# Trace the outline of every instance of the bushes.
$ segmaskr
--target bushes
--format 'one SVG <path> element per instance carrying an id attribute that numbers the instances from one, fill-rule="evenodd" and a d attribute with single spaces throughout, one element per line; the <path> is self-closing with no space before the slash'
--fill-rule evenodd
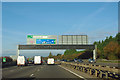
<path id="1" fill-rule="evenodd" d="M 101 41 L 97 42 L 94 42 L 94 44 L 96 44 L 98 49 L 97 50 L 97 58 L 98 58 L 102 59 L 100 58 L 105 59 L 114 60 L 112 59 L 116 60 L 114 59 L 120 59 L 120 33 L 118 33 L 115 37 L 109 36 L 111 37 L 106 37 L 106 39 L 104 41 L 100 42 Z"/>
<path id="2" fill-rule="evenodd" d="M 94 45 L 97 45 L 97 58 L 102 59 L 107 59 L 111 60 L 120 59 L 120 33 L 118 33 L 115 37 L 109 36 L 111 37 L 106 37 L 106 39 L 101 41 L 95 42 L 94 41 Z M 67 49 L 64 53 L 64 55 L 61 55 L 53 56 L 57 59 L 67 59 L 71 60 L 75 58 L 81 58 L 86 59 L 90 57 L 90 55 L 91 57 L 93 52 L 89 51 L 88 53 L 84 51 L 77 51 L 74 49 Z M 48 56 L 50 57 L 53 55 L 51 54 Z"/>
<path id="3" fill-rule="evenodd" d="M 76 49 L 67 49 L 64 53 L 64 55 L 69 55 L 73 54 L 77 52 Z"/>

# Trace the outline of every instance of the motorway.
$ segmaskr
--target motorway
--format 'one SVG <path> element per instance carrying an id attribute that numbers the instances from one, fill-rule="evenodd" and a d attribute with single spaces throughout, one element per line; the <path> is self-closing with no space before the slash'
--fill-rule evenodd
<path id="1" fill-rule="evenodd" d="M 19 67 L 12 67 L 8 69 L 10 70 L 7 69 L 3 70 L 3 78 L 78 78 L 78 77 L 68 72 L 61 68 L 56 65 L 48 65 L 50 66 L 46 65 L 35 65 L 37 66 L 33 66 Z"/>
<path id="2" fill-rule="evenodd" d="M 27 66 L 21 66 L 17 67 L 19 66 L 14 66 L 3 68 L 2 69 L 2 74 L 3 80 L 7 78 L 7 79 L 11 78 L 15 78 L 19 79 L 17 78 L 24 79 L 22 78 L 35 80 L 37 79 L 42 78 L 50 79 L 49 78 L 55 79 L 56 78 L 66 79 L 66 78 L 71 80 L 72 79 L 87 80 L 91 79 L 94 80 L 94 79 L 97 80 L 99 80 L 94 76 L 92 76 L 88 74 L 72 69 L 64 66 L 64 67 L 60 65 L 48 65 L 45 63 L 42 65 L 38 65 L 30 64 Z M 101 63 L 103 64 L 98 63 L 89 63 L 90 64 L 103 65 L 105 64 Z M 88 64 L 88 63 L 84 62 L 82 63 Z M 111 63 L 111 67 L 113 64 L 114 63 Z M 115 66 L 119 65 L 117 64 L 115 65 L 113 66 Z M 106 63 L 105 65 L 107 65 Z M 109 63 L 108 65 L 110 65 Z"/>
<path id="3" fill-rule="evenodd" d="M 6 68 L 3 68 L 2 70 L 2 74 L 3 80 L 7 78 L 7 79 L 12 78 L 19 78 L 23 79 L 22 78 L 35 80 L 41 78 L 55 78 L 53 79 L 58 78 L 64 79 L 66 78 L 71 80 L 72 79 L 87 80 L 86 78 L 94 78 L 94 77 L 89 75 L 89 74 L 82 73 L 78 71 L 78 72 L 74 70 L 65 70 L 68 68 L 62 67 L 59 65 L 46 65 L 48 64 L 40 65 L 35 65 L 31 64 L 27 66 L 19 66 L 21 67 L 14 66 Z"/>

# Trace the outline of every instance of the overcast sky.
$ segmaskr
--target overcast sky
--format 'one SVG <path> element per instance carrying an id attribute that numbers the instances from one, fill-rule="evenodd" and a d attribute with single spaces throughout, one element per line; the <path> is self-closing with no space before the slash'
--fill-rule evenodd
<path id="1" fill-rule="evenodd" d="M 103 40 L 106 38 L 104 37 L 111 36 L 109 35 L 115 36 L 118 31 L 118 3 L 116 2 L 108 2 L 104 3 L 96 2 L 84 2 L 86 3 L 80 2 L 58 2 L 60 3 L 54 2 L 38 2 L 40 3 L 32 2 L 31 3 L 25 2 L 18 3 L 16 2 L 14 2 L 9 3 L 3 3 L 2 6 L 2 41 L 3 39 L 2 46 L 3 50 L 2 54 L 5 55 L 16 55 L 17 49 L 17 45 L 20 44 L 25 44 L 27 43 L 27 39 L 26 38 L 27 34 L 40 35 L 88 35 L 88 39 L 91 44 L 95 41 Z M 45 51 L 43 50 L 39 51 L 21 51 L 21 54 L 28 56 L 32 56 L 38 54 L 42 55 L 43 56 L 48 56 L 50 50 Z M 54 54 L 61 53 L 63 54 L 64 51 L 58 50 L 60 51 L 54 50 L 50 51 Z"/>

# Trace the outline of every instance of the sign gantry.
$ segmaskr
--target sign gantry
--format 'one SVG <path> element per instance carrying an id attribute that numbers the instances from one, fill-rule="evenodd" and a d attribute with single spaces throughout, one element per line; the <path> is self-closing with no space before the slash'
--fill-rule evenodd
<path id="1" fill-rule="evenodd" d="M 60 36 L 52 35 L 27 35 L 27 45 L 18 45 L 18 56 L 19 54 L 19 50 L 36 50 L 40 49 L 38 50 L 43 49 L 88 49 L 93 50 L 93 59 L 97 60 L 96 59 L 96 53 L 97 49 L 96 51 L 97 47 L 96 46 L 92 44 L 88 44 L 88 36 L 86 35 L 58 35 Z"/>

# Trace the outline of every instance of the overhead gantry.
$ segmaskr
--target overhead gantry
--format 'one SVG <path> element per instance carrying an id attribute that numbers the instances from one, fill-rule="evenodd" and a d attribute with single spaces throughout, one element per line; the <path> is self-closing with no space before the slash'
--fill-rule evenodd
<path id="1" fill-rule="evenodd" d="M 96 59 L 96 56 L 97 46 L 95 45 L 90 44 L 92 45 L 75 45 L 71 44 L 73 45 L 67 45 L 69 44 L 65 45 L 61 44 L 49 45 L 39 45 L 33 44 L 35 45 L 18 45 L 18 56 L 20 53 L 19 51 L 22 50 L 39 50 L 43 49 L 41 50 L 46 49 L 58 49 L 56 50 L 61 49 L 84 49 L 93 50 L 93 59 L 97 60 Z"/>

